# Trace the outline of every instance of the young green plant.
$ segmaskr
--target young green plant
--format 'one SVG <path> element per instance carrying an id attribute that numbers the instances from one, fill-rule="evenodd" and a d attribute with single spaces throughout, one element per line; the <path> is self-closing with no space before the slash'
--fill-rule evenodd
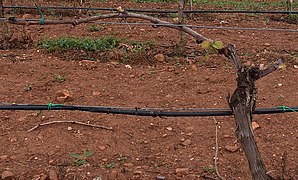
<path id="1" fill-rule="evenodd" d="M 201 44 L 202 47 L 205 51 L 205 57 L 208 61 L 209 57 L 210 54 L 214 54 L 218 53 L 219 50 L 223 48 L 224 48 L 224 46 L 222 42 L 220 41 L 206 41 L 208 40 L 204 41 Z"/>
<path id="2" fill-rule="evenodd" d="M 86 165 L 88 163 L 87 158 L 93 155 L 93 151 L 88 151 L 88 153 L 86 149 L 84 149 L 83 152 L 83 154 L 81 155 L 74 153 L 69 154 L 69 156 L 74 158 L 74 162 L 73 160 L 74 165 L 79 166 Z"/>

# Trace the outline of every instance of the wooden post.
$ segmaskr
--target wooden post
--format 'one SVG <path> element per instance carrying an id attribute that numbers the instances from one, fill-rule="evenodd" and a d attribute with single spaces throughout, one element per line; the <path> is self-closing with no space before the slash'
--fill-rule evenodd
<path id="1" fill-rule="evenodd" d="M 178 24 L 183 24 L 184 22 L 184 11 L 183 13 L 185 5 L 185 0 L 179 0 L 178 9 Z M 179 47 L 179 51 L 181 51 L 182 53 L 183 48 L 186 44 L 185 36 L 184 36 L 183 32 L 180 31 L 179 34 L 180 32 L 180 41 L 178 47 Z"/>
<path id="2" fill-rule="evenodd" d="M 190 0 L 190 9 L 192 12 L 193 8 L 193 0 Z M 193 13 L 189 14 L 190 19 L 193 19 L 193 14 L 191 14 Z"/>
<path id="3" fill-rule="evenodd" d="M 3 4 L 3 0 L 0 0 L 0 18 L 3 18 L 4 16 L 4 11 Z"/>
<path id="4" fill-rule="evenodd" d="M 1 23 L 2 33 L 3 42 L 2 47 L 4 49 L 8 49 L 9 47 L 9 41 L 12 35 L 13 34 L 9 31 L 8 26 L 6 22 L 2 21 Z M 0 18 L 4 18 L 4 11 L 3 4 L 3 0 L 0 0 Z"/>
<path id="5" fill-rule="evenodd" d="M 247 158 L 252 177 L 253 180 L 267 180 L 274 179 L 268 175 L 265 166 L 262 161 L 257 145 L 254 139 L 253 129 L 251 124 L 253 119 L 252 114 L 255 108 L 257 92 L 255 85 L 255 81 L 262 77 L 264 77 L 275 70 L 284 62 L 280 59 L 273 65 L 265 70 L 261 70 L 256 67 L 246 67 L 242 65 L 236 53 L 236 48 L 232 45 L 228 45 L 225 49 L 223 54 L 231 60 L 234 65 L 237 72 L 237 87 L 232 96 L 229 100 L 229 104 L 232 111 L 234 115 L 236 122 L 236 134 L 239 142 Z"/>
<path id="6" fill-rule="evenodd" d="M 289 11 L 291 13 L 293 9 L 293 0 L 287 0 L 287 11 Z"/>

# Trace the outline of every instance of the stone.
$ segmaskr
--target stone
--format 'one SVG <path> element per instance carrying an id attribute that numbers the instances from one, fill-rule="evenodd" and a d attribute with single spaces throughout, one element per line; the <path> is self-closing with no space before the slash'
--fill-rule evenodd
<path id="1" fill-rule="evenodd" d="M 25 180 L 27 179 L 23 176 L 21 174 L 18 178 L 18 180 Z"/>
<path id="2" fill-rule="evenodd" d="M 71 96 L 69 91 L 65 89 L 64 90 L 60 90 L 56 92 L 56 98 L 57 102 L 62 103 L 66 102 L 67 101 L 71 100 L 72 96 Z"/>
<path id="3" fill-rule="evenodd" d="M 172 131 L 174 129 L 172 127 L 168 127 L 166 128 L 168 131 Z"/>
<path id="4" fill-rule="evenodd" d="M 189 168 L 176 168 L 176 170 L 175 171 L 178 176 L 185 176 L 189 174 Z"/>
<path id="5" fill-rule="evenodd" d="M 166 180 L 166 177 L 164 176 L 158 175 L 156 178 L 156 180 Z"/>
<path id="6" fill-rule="evenodd" d="M 174 96 L 170 94 L 168 94 L 164 97 L 168 98 L 172 98 Z"/>
<path id="7" fill-rule="evenodd" d="M 118 179 L 118 171 L 116 170 L 112 170 L 110 173 L 109 179 Z"/>
<path id="8" fill-rule="evenodd" d="M 132 69 L 131 65 L 125 65 L 125 68 Z"/>
<path id="9" fill-rule="evenodd" d="M 51 159 L 51 160 L 48 161 L 48 164 L 54 166 L 55 165 L 55 161 Z"/>
<path id="10" fill-rule="evenodd" d="M 123 166 L 129 168 L 133 167 L 133 164 L 131 163 L 124 163 Z"/>
<path id="11" fill-rule="evenodd" d="M 92 94 L 93 96 L 97 96 L 101 95 L 101 92 L 97 91 L 93 91 Z"/>
<path id="12" fill-rule="evenodd" d="M 186 132 L 192 132 L 196 129 L 195 128 L 194 126 L 190 126 L 186 128 Z"/>
<path id="13" fill-rule="evenodd" d="M 52 180 L 58 180 L 58 176 L 56 171 L 52 169 L 52 170 L 49 171 L 49 179 Z"/>
<path id="14" fill-rule="evenodd" d="M 165 56 L 162 54 L 156 54 L 154 57 L 156 61 L 161 62 L 165 62 Z"/>
<path id="15" fill-rule="evenodd" d="M 266 68 L 264 64 L 260 64 L 259 66 L 260 70 L 264 70 Z"/>
<path id="16" fill-rule="evenodd" d="M 26 117 L 19 117 L 18 120 L 20 122 L 24 122 L 26 119 Z"/>
<path id="17" fill-rule="evenodd" d="M 32 180 L 40 180 L 41 176 L 42 175 L 34 175 L 32 178 Z"/>
<path id="18" fill-rule="evenodd" d="M 264 43 L 264 46 L 270 46 L 270 43 Z"/>
<path id="19" fill-rule="evenodd" d="M 187 146 L 188 146 L 192 143 L 191 140 L 187 139 L 183 142 L 182 141 L 182 145 Z"/>
<path id="20" fill-rule="evenodd" d="M 55 153 L 56 152 L 52 150 L 51 149 L 48 153 L 49 156 L 53 156 Z"/>
<path id="21" fill-rule="evenodd" d="M 230 152 L 234 152 L 238 151 L 239 147 L 237 146 L 232 145 L 228 145 L 224 147 L 226 148 L 225 149 Z"/>
<path id="22" fill-rule="evenodd" d="M 17 156 L 13 155 L 9 157 L 11 158 L 9 159 L 13 160 L 17 159 Z"/>
<path id="23" fill-rule="evenodd" d="M 3 161 L 7 160 L 8 156 L 9 155 L 1 155 L 0 158 L 1 161 Z"/>
<path id="24" fill-rule="evenodd" d="M 18 139 L 14 137 L 9 140 L 12 142 L 16 142 L 17 140 Z"/>
<path id="25" fill-rule="evenodd" d="M 194 63 L 191 67 L 192 70 L 194 71 L 198 71 L 198 69 L 196 65 Z"/>
<path id="26" fill-rule="evenodd" d="M 102 151 L 106 149 L 106 147 L 101 145 L 102 146 L 98 146 L 99 149 L 102 150 Z"/>
<path id="27" fill-rule="evenodd" d="M 96 176 L 98 177 L 95 177 L 91 180 L 102 180 L 101 176 Z"/>
<path id="28" fill-rule="evenodd" d="M 254 130 L 258 128 L 260 128 L 259 124 L 257 122 L 253 121 L 252 124 L 253 131 Z"/>
<path id="29" fill-rule="evenodd" d="M 14 179 L 14 174 L 10 171 L 6 171 L 2 172 L 1 176 L 1 180 L 10 180 Z"/>
<path id="30" fill-rule="evenodd" d="M 47 175 L 42 175 L 40 178 L 40 180 L 46 180 L 48 178 Z"/>
<path id="31" fill-rule="evenodd" d="M 142 173 L 142 171 L 134 171 L 133 174 L 136 175 L 141 175 Z"/>

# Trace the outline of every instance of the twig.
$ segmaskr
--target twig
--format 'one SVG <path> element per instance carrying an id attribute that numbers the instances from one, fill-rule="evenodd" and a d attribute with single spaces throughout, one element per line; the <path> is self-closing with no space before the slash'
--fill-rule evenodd
<path id="1" fill-rule="evenodd" d="M 50 122 L 42 123 L 35 126 L 27 131 L 27 132 L 31 132 L 31 131 L 35 130 L 40 127 L 43 126 L 54 124 L 63 123 L 69 123 L 82 125 L 92 127 L 100 128 L 108 130 L 113 130 L 113 128 L 111 127 L 104 126 L 92 124 L 85 123 L 76 121 L 52 121 Z"/>
<path id="2" fill-rule="evenodd" d="M 131 133 L 124 131 L 124 133 L 131 137 L 133 137 L 133 135 Z"/>
<path id="3" fill-rule="evenodd" d="M 284 180 L 285 178 L 286 171 L 287 161 L 287 153 L 285 150 L 282 156 L 282 160 L 281 164 L 282 170 L 281 179 Z"/>
<path id="4" fill-rule="evenodd" d="M 218 155 L 218 148 L 219 150 L 218 143 L 218 123 L 215 117 L 213 116 L 214 121 L 216 126 L 215 133 L 215 157 L 214 162 L 215 170 L 217 175 L 221 180 L 225 180 L 225 178 L 220 175 L 218 168 L 218 161 L 217 163 Z"/>

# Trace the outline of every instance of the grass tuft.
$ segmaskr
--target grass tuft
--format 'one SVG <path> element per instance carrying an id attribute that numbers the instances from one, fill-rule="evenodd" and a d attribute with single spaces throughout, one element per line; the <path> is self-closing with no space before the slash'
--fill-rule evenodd
<path id="1" fill-rule="evenodd" d="M 58 50 L 62 51 L 69 50 L 74 50 L 95 51 L 100 51 L 112 49 L 117 47 L 121 41 L 121 39 L 114 36 L 108 36 L 101 38 L 97 39 L 87 38 L 80 38 L 66 37 L 51 39 L 40 40 L 38 43 L 38 46 L 47 50 L 50 52 L 53 52 Z"/>

